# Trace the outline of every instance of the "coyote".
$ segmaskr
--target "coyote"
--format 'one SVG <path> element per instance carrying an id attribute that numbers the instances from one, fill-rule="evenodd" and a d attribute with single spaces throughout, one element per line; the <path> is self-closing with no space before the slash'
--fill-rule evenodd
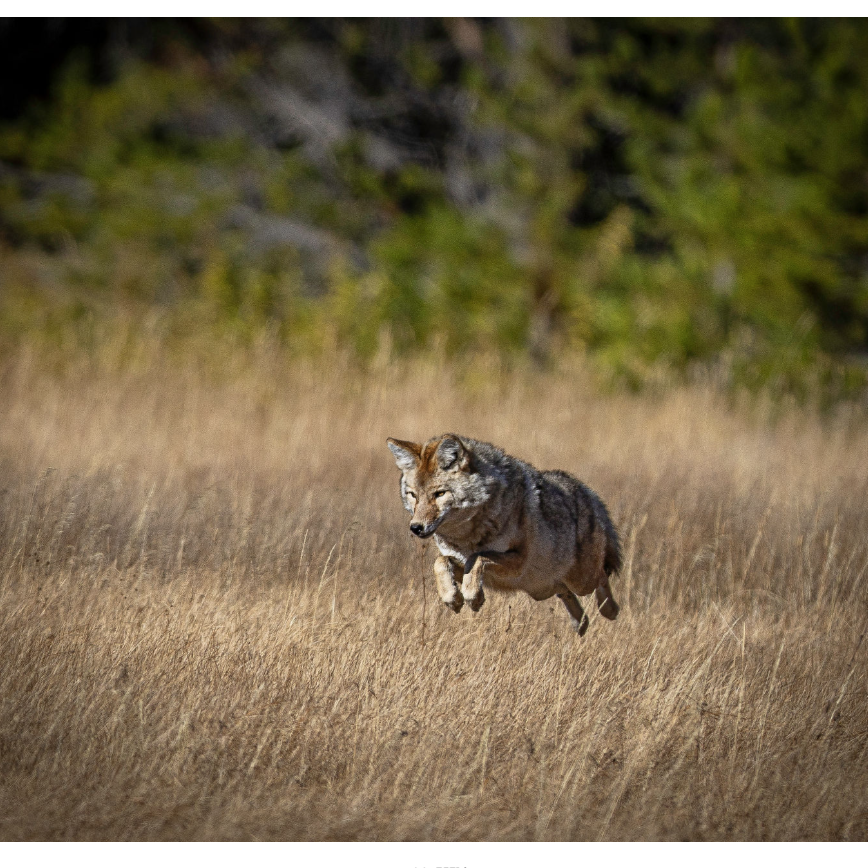
<path id="1" fill-rule="evenodd" d="M 540 472 L 527 463 L 504 453 L 492 444 L 447 433 L 421 444 L 390 438 L 386 441 L 401 471 L 400 492 L 405 507 L 412 515 L 410 532 L 423 539 L 434 535 L 439 551 L 434 567 L 438 592 L 443 603 L 457 613 L 466 601 L 474 612 L 484 604 L 484 584 L 501 591 L 523 590 L 538 602 L 556 595 L 561 599 L 579 636 L 584 635 L 589 622 L 577 597 L 594 592 L 601 615 L 613 621 L 620 612 L 609 584 L 609 576 L 621 568 L 621 554 L 618 536 L 604 503 L 594 491 L 563 470 Z"/>

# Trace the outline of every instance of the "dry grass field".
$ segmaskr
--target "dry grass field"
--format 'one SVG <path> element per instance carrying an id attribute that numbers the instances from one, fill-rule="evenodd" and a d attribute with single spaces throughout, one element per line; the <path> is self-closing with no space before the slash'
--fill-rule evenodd
<path id="1" fill-rule="evenodd" d="M 467 381 L 436 367 L 388 368 L 362 377 L 343 365 L 289 368 L 267 357 L 220 378 L 157 361 L 119 373 L 84 364 L 53 373 L 23 351 L 0 365 L 0 836 L 9 839 L 289 839 L 293 840 L 866 839 L 868 835 L 868 491 L 868 420 L 853 411 L 824 419 L 799 410 L 733 409 L 709 390 L 680 388 L 653 396 L 599 395 L 578 377 L 551 375 Z M 577 638 L 560 603 L 491 594 L 479 614 L 449 612 L 435 599 L 432 550 L 410 536 L 386 436 L 419 440 L 449 430 L 489 440 L 541 467 L 572 470 L 604 496 L 622 535 L 626 566 L 613 584 L 623 612 L 614 624 L 593 616 L 588 635 Z"/>

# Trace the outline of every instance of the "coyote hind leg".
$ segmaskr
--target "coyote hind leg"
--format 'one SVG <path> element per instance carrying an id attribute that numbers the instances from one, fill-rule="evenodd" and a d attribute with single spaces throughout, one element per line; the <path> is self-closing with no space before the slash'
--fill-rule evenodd
<path id="1" fill-rule="evenodd" d="M 620 607 L 614 599 L 612 591 L 607 577 L 603 579 L 595 590 L 595 595 L 600 614 L 604 617 L 610 620 L 615 620 L 619 613 Z"/>
<path id="2" fill-rule="evenodd" d="M 589 620 L 576 596 L 569 589 L 556 595 L 562 601 L 570 616 L 573 628 L 575 629 L 579 636 L 583 636 L 587 630 L 589 625 Z"/>

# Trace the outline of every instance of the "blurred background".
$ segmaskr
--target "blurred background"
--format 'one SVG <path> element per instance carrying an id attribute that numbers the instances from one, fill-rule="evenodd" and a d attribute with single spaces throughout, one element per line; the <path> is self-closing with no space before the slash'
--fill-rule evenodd
<path id="1" fill-rule="evenodd" d="M 769 389 L 803 397 L 867 399 L 868 369 L 868 22 L 861 20 L 219 20 L 3 19 L 0 27 L 0 353 L 15 353 L 23 341 L 58 357 L 114 343 L 116 359 L 145 331 L 180 353 L 267 341 L 289 357 L 347 352 L 361 364 L 416 355 L 551 368 L 578 358 L 604 381 L 636 388 L 662 380 L 708 377 L 728 388 Z"/>

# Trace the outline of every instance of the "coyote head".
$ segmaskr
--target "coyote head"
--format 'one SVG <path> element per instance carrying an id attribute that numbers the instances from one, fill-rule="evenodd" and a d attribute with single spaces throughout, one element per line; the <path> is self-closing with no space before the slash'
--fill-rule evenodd
<path id="1" fill-rule="evenodd" d="M 387 444 L 402 472 L 400 491 L 405 507 L 413 516 L 410 526 L 411 532 L 423 539 L 432 535 L 442 523 L 454 520 L 461 511 L 477 505 L 479 492 L 473 465 L 473 454 L 457 435 L 448 434 L 421 444 L 389 438 Z"/>

